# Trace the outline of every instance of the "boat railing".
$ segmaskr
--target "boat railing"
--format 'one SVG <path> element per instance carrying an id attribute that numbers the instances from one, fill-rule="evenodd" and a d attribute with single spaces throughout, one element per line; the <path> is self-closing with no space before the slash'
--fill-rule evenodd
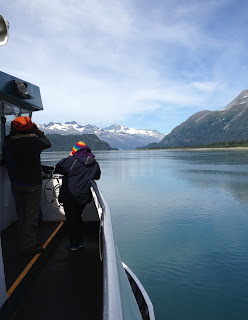
<path id="1" fill-rule="evenodd" d="M 104 280 L 103 303 L 103 320 L 124 320 L 123 310 L 122 309 L 121 294 L 118 274 L 117 265 L 117 260 L 115 248 L 112 228 L 112 224 L 110 214 L 110 209 L 97 186 L 95 181 L 92 181 L 93 195 L 100 217 L 101 224 L 104 230 L 104 233 L 102 237 L 103 243 L 103 250 L 105 253 L 103 257 L 103 276 Z"/>
<path id="2" fill-rule="evenodd" d="M 102 243 L 99 247 L 103 249 L 101 255 L 103 262 L 103 320 L 142 320 L 142 317 L 139 308 L 123 266 L 118 250 L 115 245 L 111 218 L 110 209 L 101 192 L 98 188 L 96 182 L 92 181 L 91 183 L 92 187 L 92 192 L 96 207 L 98 211 L 100 222 L 100 227 L 102 230 L 100 238 Z"/>
<path id="3" fill-rule="evenodd" d="M 142 284 L 137 277 L 127 265 L 123 262 L 122 263 L 122 264 L 125 270 L 128 275 L 129 279 L 132 279 L 130 284 L 134 286 L 133 291 L 134 292 L 138 295 L 140 300 L 140 295 L 141 295 L 145 302 L 145 308 L 140 308 L 143 313 L 143 319 L 155 320 L 155 316 L 153 306 L 151 301 L 147 293 Z M 143 303 L 141 301 L 141 303 L 143 307 Z"/>

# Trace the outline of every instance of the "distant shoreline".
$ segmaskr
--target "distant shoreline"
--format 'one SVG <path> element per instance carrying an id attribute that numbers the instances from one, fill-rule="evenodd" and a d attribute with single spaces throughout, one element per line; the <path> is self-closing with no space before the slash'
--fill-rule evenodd
<path id="1" fill-rule="evenodd" d="M 212 147 L 214 148 L 183 148 L 179 150 L 199 151 L 205 151 L 203 150 L 210 151 L 219 151 L 217 150 L 225 151 L 229 150 L 238 151 L 248 151 L 248 147 L 219 147 L 220 148 L 216 147 Z M 173 150 L 177 150 L 179 149 L 175 149 Z"/>
<path id="2" fill-rule="evenodd" d="M 230 150 L 235 151 L 248 151 L 248 147 L 223 147 L 203 148 L 199 148 L 193 147 L 191 148 L 163 148 L 154 149 L 156 148 L 150 149 L 131 149 L 123 150 L 125 149 L 107 150 L 92 150 L 93 152 L 100 151 L 109 151 L 107 152 L 114 151 L 122 151 L 120 152 L 127 151 L 147 151 L 156 150 L 163 151 L 161 150 L 170 151 L 226 151 Z M 43 153 L 65 152 L 69 152 L 67 153 L 69 154 L 71 150 L 54 150 L 52 151 L 47 150 L 42 152 Z"/>
<path id="3" fill-rule="evenodd" d="M 189 148 L 164 148 L 140 149 L 134 149 L 138 151 L 151 150 L 158 150 L 175 151 L 212 151 L 226 151 L 230 150 L 235 151 L 248 151 L 248 147 L 205 147 L 207 148 L 202 147 L 196 148 L 198 147 L 191 147 L 193 148 L 187 147 Z"/>

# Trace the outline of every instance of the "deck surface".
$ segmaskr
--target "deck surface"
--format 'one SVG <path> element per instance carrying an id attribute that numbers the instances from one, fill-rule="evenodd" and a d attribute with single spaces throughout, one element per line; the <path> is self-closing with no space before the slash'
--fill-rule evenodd
<path id="1" fill-rule="evenodd" d="M 85 247 L 77 251 L 72 252 L 66 249 L 68 242 L 67 237 L 66 222 L 64 224 L 21 282 L 14 291 L 1 310 L 0 315 L 0 319 L 23 319 L 28 320 L 39 319 L 80 319 L 89 320 L 102 319 L 102 286 L 103 282 L 102 269 L 102 263 L 99 258 L 98 241 L 98 222 L 86 222 L 84 230 L 84 236 Z M 7 292 L 32 258 L 24 258 L 19 254 L 18 249 L 17 225 L 16 222 L 1 233 Z M 59 223 L 55 222 L 43 222 L 40 227 L 40 243 L 43 244 L 52 233 Z"/>

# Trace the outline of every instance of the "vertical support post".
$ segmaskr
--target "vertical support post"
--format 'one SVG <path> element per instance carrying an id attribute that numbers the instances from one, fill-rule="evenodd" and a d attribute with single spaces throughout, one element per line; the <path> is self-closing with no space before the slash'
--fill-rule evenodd
<path id="1" fill-rule="evenodd" d="M 3 107 L 4 109 L 4 105 L 2 101 L 0 101 L 0 116 L 1 126 L 0 124 L 1 129 L 0 133 L 1 137 L 0 136 L 0 141 L 2 141 L 1 145 L 2 143 L 3 143 L 5 131 L 5 125 L 4 112 Z M 1 146 L 2 149 L 2 145 Z"/>
<path id="2" fill-rule="evenodd" d="M 3 104 L 1 100 L 0 103 L 0 123 L 1 121 L 0 126 L 0 149 L 1 147 L 0 154 L 0 164 L 2 160 L 2 151 L 4 136 L 5 125 L 3 119 L 4 121 L 3 117 L 4 113 L 3 112 Z"/>
<path id="3" fill-rule="evenodd" d="M 1 236 L 0 238 L 0 309 L 2 305 L 3 305 L 7 298 L 6 291 L 5 275 L 4 271 L 3 258 L 2 253 Z M 0 148 L 2 149 L 2 147 L 4 136 L 4 125 L 2 120 L 3 114 L 3 104 L 0 100 L 0 122 L 1 120 L 0 129 Z M 0 209 L 0 231 L 2 228 L 1 229 L 2 218 L 2 213 Z M 1 172 L 0 173 L 0 180 L 2 177 L 2 168 L 0 168 Z M 0 182 L 1 186 L 1 190 L 3 187 L 2 180 Z M 2 154 L 2 150 L 0 152 L 1 156 Z M 3 200 L 1 197 L 1 202 L 3 202 Z M 1 158 L 0 161 L 2 160 Z"/>

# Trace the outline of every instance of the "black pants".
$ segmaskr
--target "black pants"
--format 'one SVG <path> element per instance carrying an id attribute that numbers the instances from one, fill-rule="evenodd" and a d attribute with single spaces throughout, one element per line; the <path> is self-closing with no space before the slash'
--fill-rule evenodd
<path id="1" fill-rule="evenodd" d="M 22 252 L 30 252 L 35 250 L 37 246 L 37 240 L 38 226 L 37 222 L 40 208 L 40 204 L 42 192 L 42 185 L 35 185 L 31 186 L 14 186 L 16 207 L 18 218 L 20 237 L 20 241 L 19 245 Z"/>
<path id="2" fill-rule="evenodd" d="M 86 204 L 80 205 L 79 205 L 75 202 L 72 200 L 68 200 L 70 201 L 64 201 L 63 205 L 68 226 L 70 244 L 74 246 L 76 246 L 81 242 L 83 242 L 83 229 L 82 214 Z"/>

